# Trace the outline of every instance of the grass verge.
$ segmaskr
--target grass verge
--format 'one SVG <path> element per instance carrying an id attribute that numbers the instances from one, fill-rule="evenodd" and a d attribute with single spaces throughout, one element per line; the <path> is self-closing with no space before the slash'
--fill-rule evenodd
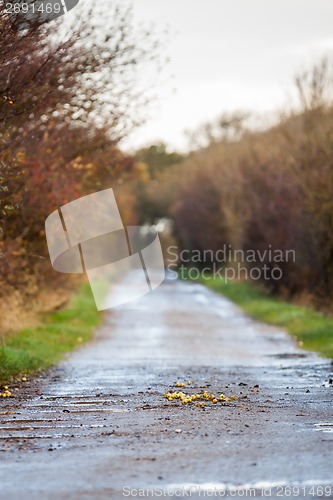
<path id="1" fill-rule="evenodd" d="M 91 338 L 94 330 L 101 320 L 103 314 L 97 310 L 95 304 L 89 284 L 85 283 L 81 287 L 79 291 L 64 308 L 45 315 L 42 324 L 36 327 L 23 329 L 17 333 L 4 338 L 0 347 L 0 385 L 7 383 L 14 377 L 23 374 L 29 374 L 43 370 L 60 361 L 65 353 L 74 349 Z M 105 294 L 107 290 L 107 283 L 100 282 L 101 293 Z"/>
<path id="2" fill-rule="evenodd" d="M 219 278 L 211 278 L 199 282 L 218 292 L 224 295 L 240 306 L 246 313 L 256 319 L 269 324 L 282 327 L 290 334 L 296 338 L 300 346 L 309 351 L 315 351 L 327 358 L 333 358 L 333 318 L 307 308 L 285 302 L 269 295 L 251 283 L 226 281 Z"/>

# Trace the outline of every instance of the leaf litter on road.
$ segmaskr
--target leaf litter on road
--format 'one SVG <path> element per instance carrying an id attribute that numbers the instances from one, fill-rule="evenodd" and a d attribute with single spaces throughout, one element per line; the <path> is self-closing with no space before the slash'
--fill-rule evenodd
<path id="1" fill-rule="evenodd" d="M 237 400 L 237 396 L 233 395 L 229 397 L 222 393 L 221 392 L 218 396 L 213 393 L 208 392 L 206 389 L 204 391 L 194 392 L 190 393 L 182 391 L 178 391 L 174 389 L 171 389 L 163 395 L 163 396 L 171 402 L 175 400 L 179 400 L 182 405 L 193 404 L 198 407 L 205 407 L 207 403 L 215 404 L 220 403 L 224 404 L 232 402 Z M 176 382 L 173 387 L 180 388 L 185 387 L 185 383 L 181 382 Z M 188 381 L 187 384 L 188 388 L 195 389 L 192 384 L 192 381 Z M 205 387 L 201 386 L 199 387 L 202 389 Z"/>

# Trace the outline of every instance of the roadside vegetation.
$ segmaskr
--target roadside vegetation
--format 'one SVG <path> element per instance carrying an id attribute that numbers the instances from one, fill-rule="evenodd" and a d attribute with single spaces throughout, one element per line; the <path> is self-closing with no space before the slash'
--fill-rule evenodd
<path id="1" fill-rule="evenodd" d="M 120 149 L 119 142 L 144 120 L 150 98 L 143 88 L 138 89 L 136 76 L 140 71 L 141 66 L 150 63 L 152 78 L 160 59 L 159 43 L 153 32 L 135 24 L 130 7 L 114 0 L 104 5 L 94 1 L 87 9 L 79 10 L 72 26 L 64 17 L 46 24 L 37 19 L 25 20 L 24 29 L 20 29 L 22 20 L 18 14 L 7 14 L 5 3 L 0 3 L 0 334 L 3 335 L 33 324 L 40 311 L 50 310 L 63 304 L 71 291 L 77 287 L 77 280 L 54 271 L 49 260 L 45 238 L 44 223 L 47 216 L 57 208 L 81 196 L 111 187 L 117 192 L 117 201 L 123 209 L 121 214 L 125 224 L 136 224 L 133 198 L 120 188 L 130 180 L 145 176 L 144 166 Z"/>
<path id="2" fill-rule="evenodd" d="M 255 126 L 253 117 L 245 112 L 223 114 L 216 122 L 206 124 L 193 133 L 191 153 L 180 163 L 153 170 L 154 178 L 141 190 L 140 205 L 143 222 L 155 222 L 162 216 L 169 218 L 179 255 L 178 265 L 193 266 L 200 269 L 233 268 L 237 279 L 244 279 L 244 272 L 237 269 L 245 268 L 268 290 L 286 301 L 304 304 L 327 313 L 333 313 L 333 59 L 328 56 L 295 77 L 294 86 L 296 99 L 278 114 Z M 217 258 L 223 248 L 231 249 L 232 258 L 227 257 L 222 261 Z M 195 257 L 192 262 L 181 259 L 185 252 Z M 205 258 L 207 251 L 212 252 L 213 258 Z M 254 254 L 256 258 L 247 258 L 249 253 Z"/>
<path id="3" fill-rule="evenodd" d="M 61 360 L 63 355 L 90 339 L 96 326 L 100 323 L 103 314 L 97 310 L 95 304 L 89 284 L 85 283 L 64 308 L 42 315 L 40 325 L 29 328 L 25 328 L 18 332 L 1 338 L 0 353 L 0 386 L 9 383 L 16 377 L 26 378 L 27 376 L 45 369 Z M 101 283 L 101 292 L 105 293 L 107 289 L 107 283 Z"/>

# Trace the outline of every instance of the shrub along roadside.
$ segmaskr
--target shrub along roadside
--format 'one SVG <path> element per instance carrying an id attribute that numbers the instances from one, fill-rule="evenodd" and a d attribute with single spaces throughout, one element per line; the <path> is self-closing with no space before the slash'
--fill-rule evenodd
<path id="1" fill-rule="evenodd" d="M 89 284 L 85 283 L 67 305 L 62 309 L 46 314 L 41 325 L 33 328 L 27 328 L 3 339 L 0 349 L 0 385 L 7 383 L 16 376 L 35 373 L 43 370 L 60 361 L 65 353 L 73 350 L 80 344 L 89 340 L 92 336 L 94 329 L 100 322 L 103 314 L 97 310 L 95 304 Z M 108 286 L 106 282 L 98 284 L 106 295 Z"/>
<path id="2" fill-rule="evenodd" d="M 288 333 L 297 338 L 297 340 L 304 349 L 311 351 L 315 351 L 324 357 L 333 358 L 333 318 L 304 307 L 284 302 L 273 297 L 263 290 L 250 283 L 242 282 L 232 282 L 217 278 L 212 278 L 199 281 L 215 291 L 224 295 L 240 306 L 245 312 L 254 318 L 269 324 L 283 327 Z"/>

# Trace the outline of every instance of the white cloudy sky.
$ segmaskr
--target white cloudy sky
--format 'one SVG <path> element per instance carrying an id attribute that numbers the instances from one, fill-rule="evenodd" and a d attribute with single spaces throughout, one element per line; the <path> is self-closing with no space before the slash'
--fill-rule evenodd
<path id="1" fill-rule="evenodd" d="M 188 145 L 184 130 L 197 128 L 200 124 L 218 117 L 223 112 L 237 109 L 252 111 L 257 114 L 266 114 L 284 104 L 290 96 L 294 74 L 307 67 L 322 55 L 333 54 L 333 0 L 119 0 L 125 4 L 132 3 L 137 22 L 154 23 L 157 31 L 163 33 L 167 25 L 172 35 L 166 49 L 171 61 L 161 78 L 166 82 L 155 89 L 158 98 L 151 111 L 151 118 L 145 126 L 134 132 L 124 146 L 131 149 L 162 140 L 174 148 L 184 149 Z M 81 2 L 69 15 L 80 9 L 85 2 Z M 111 0 L 97 0 L 107 2 Z"/>
<path id="2" fill-rule="evenodd" d="M 174 36 L 166 49 L 171 59 L 168 69 L 168 75 L 174 74 L 174 78 L 158 90 L 159 99 L 151 119 L 146 126 L 134 133 L 129 142 L 132 147 L 162 139 L 174 147 L 184 147 L 186 142 L 183 132 L 186 128 L 194 128 L 201 123 L 216 118 L 221 112 L 236 109 L 247 109 L 259 113 L 275 109 L 287 100 L 295 73 L 309 64 L 319 56 L 333 52 L 333 0 L 135 0 L 134 7 L 137 19 L 155 23 L 156 27 L 162 31 L 168 24 Z"/>

